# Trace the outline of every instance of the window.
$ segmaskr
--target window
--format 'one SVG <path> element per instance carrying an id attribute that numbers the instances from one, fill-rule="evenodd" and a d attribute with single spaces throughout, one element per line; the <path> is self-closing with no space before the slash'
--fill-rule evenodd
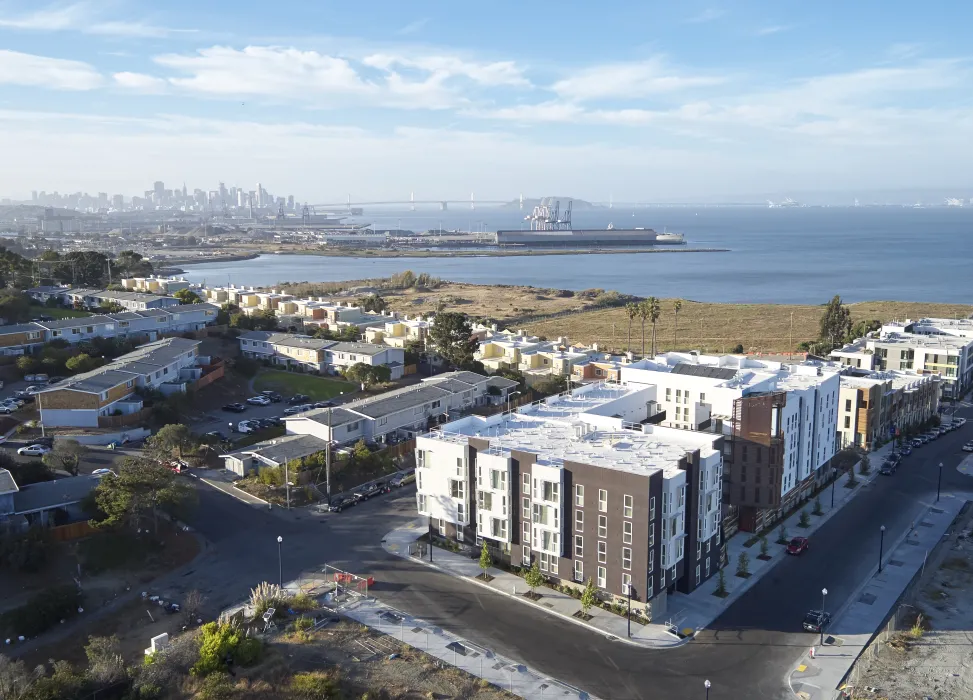
<path id="1" fill-rule="evenodd" d="M 598 550 L 598 563 L 607 563 L 607 543 L 603 541 L 599 541 L 597 544 Z"/>
<path id="2" fill-rule="evenodd" d="M 607 512 L 608 508 L 607 503 L 607 490 L 601 489 L 600 488 L 598 498 L 598 510 L 601 512 Z"/>
<path id="3" fill-rule="evenodd" d="M 667 402 L 671 401 L 671 395 L 672 389 L 670 388 L 666 388 L 666 400 Z"/>
<path id="4" fill-rule="evenodd" d="M 607 582 L 607 572 L 606 567 L 598 566 L 597 569 L 597 580 L 596 585 L 601 588 L 606 588 Z"/>
<path id="5" fill-rule="evenodd" d="M 554 554 L 550 555 L 549 568 L 549 572 L 554 575 L 558 574 L 558 557 Z"/>
<path id="6" fill-rule="evenodd" d="M 506 472 L 499 470 L 491 470 L 491 488 L 498 490 L 506 490 Z"/>
<path id="7" fill-rule="evenodd" d="M 654 522 L 650 525 L 649 532 L 649 536 L 648 541 L 649 547 L 653 547 L 655 543 L 655 524 Z"/>
<path id="8" fill-rule="evenodd" d="M 531 519 L 531 514 L 530 499 L 527 497 L 522 498 L 522 517 L 525 519 Z"/>
<path id="9" fill-rule="evenodd" d="M 646 598 L 652 598 L 653 589 L 653 577 L 649 576 L 647 579 L 647 585 Z"/>
<path id="10" fill-rule="evenodd" d="M 416 471 L 416 477 L 417 489 L 421 491 L 422 489 L 422 472 L 419 468 Z"/>
<path id="11" fill-rule="evenodd" d="M 418 509 L 420 513 L 426 513 L 426 495 L 420 493 L 417 497 L 418 499 Z"/>
<path id="12" fill-rule="evenodd" d="M 623 572 L 622 577 L 622 595 L 628 596 L 631 584 L 631 575 Z"/>
<path id="13" fill-rule="evenodd" d="M 554 482 L 543 481 L 543 500 L 554 502 L 559 502 L 559 484 Z"/>
<path id="14" fill-rule="evenodd" d="M 530 473 L 523 473 L 523 480 L 522 493 L 526 494 L 530 493 Z"/>
<path id="15" fill-rule="evenodd" d="M 631 548 L 623 547 L 622 550 L 622 568 L 626 570 L 630 570 L 632 562 L 632 552 Z"/>
<path id="16" fill-rule="evenodd" d="M 439 521 L 439 531 L 441 536 L 446 536 L 446 523 L 445 519 L 440 518 Z"/>
<path id="17" fill-rule="evenodd" d="M 522 564 L 529 566 L 531 563 L 530 547 L 528 545 L 524 545 L 522 549 Z"/>
<path id="18" fill-rule="evenodd" d="M 531 538 L 531 527 L 530 523 L 525 521 L 523 524 L 523 537 L 522 542 L 529 542 Z"/>
<path id="19" fill-rule="evenodd" d="M 598 518 L 598 537 L 603 538 L 607 538 L 607 516 L 599 515 Z"/>
<path id="20" fill-rule="evenodd" d="M 492 505 L 493 507 L 492 498 L 492 493 L 488 492 L 478 491 L 478 507 L 483 510 L 492 511 Z"/>
<path id="21" fill-rule="evenodd" d="M 493 536 L 502 539 L 507 539 L 507 524 L 506 520 L 493 518 L 491 520 L 491 531 Z"/>
<path id="22" fill-rule="evenodd" d="M 677 547 L 676 560 L 678 561 L 684 559 L 684 539 L 680 538 L 677 542 Z"/>
<path id="23" fill-rule="evenodd" d="M 465 483 L 462 481 L 454 480 L 450 480 L 450 494 L 453 499 L 465 499 Z"/>
<path id="24" fill-rule="evenodd" d="M 633 497 L 630 495 L 623 495 L 623 517 L 629 518 L 633 518 Z"/>
<path id="25" fill-rule="evenodd" d="M 695 581 L 696 585 L 699 585 L 701 577 L 701 568 L 698 564 L 695 568 Z"/>
<path id="26" fill-rule="evenodd" d="M 576 535 L 574 539 L 575 539 L 575 547 L 574 556 L 577 558 L 583 558 L 583 537 L 580 535 Z"/>
<path id="27" fill-rule="evenodd" d="M 623 521 L 623 544 L 632 544 L 633 538 L 633 523 L 630 521 Z"/>
<path id="28" fill-rule="evenodd" d="M 584 512 L 580 510 L 576 510 L 575 527 L 576 532 L 583 532 L 584 518 Z"/>
<path id="29" fill-rule="evenodd" d="M 845 416 L 844 421 L 844 428 L 846 429 L 850 429 L 850 416 Z"/>
<path id="30" fill-rule="evenodd" d="M 654 569 L 654 559 L 655 561 L 654 549 L 650 549 L 649 551 L 647 572 L 651 574 Z M 649 587 L 651 590 L 651 585 Z"/>
<path id="31" fill-rule="evenodd" d="M 463 477 L 463 458 L 457 458 L 456 471 L 456 476 Z"/>
<path id="32" fill-rule="evenodd" d="M 584 507 L 584 486 L 579 484 L 575 485 L 575 505 L 580 507 Z"/>
<path id="33" fill-rule="evenodd" d="M 706 397 L 705 393 L 700 393 L 700 403 L 701 403 L 705 402 L 706 398 Z"/>
<path id="34" fill-rule="evenodd" d="M 576 560 L 574 562 L 574 581 L 579 582 L 583 582 L 584 577 L 583 572 L 583 562 Z"/>
<path id="35" fill-rule="evenodd" d="M 457 525 L 455 536 L 456 540 L 460 542 L 464 540 L 464 531 L 463 526 Z"/>
<path id="36" fill-rule="evenodd" d="M 709 558 L 708 557 L 705 561 L 705 567 L 706 577 L 709 578 L 710 574 L 710 569 L 711 563 Z"/>
<path id="37" fill-rule="evenodd" d="M 656 501 L 655 497 L 650 497 L 650 515 L 649 520 L 654 522 L 655 518 Z"/>

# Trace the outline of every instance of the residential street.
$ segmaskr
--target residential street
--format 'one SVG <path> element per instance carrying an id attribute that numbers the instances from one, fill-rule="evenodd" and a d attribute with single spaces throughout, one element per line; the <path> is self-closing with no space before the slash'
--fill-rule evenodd
<path id="1" fill-rule="evenodd" d="M 190 523 L 214 545 L 191 572 L 182 577 L 174 589 L 203 589 L 212 604 L 227 606 L 244 598 L 250 588 L 262 580 L 276 580 L 278 568 L 277 535 L 282 536 L 283 575 L 286 580 L 326 563 L 375 576 L 374 594 L 384 601 L 605 698 L 702 698 L 704 678 L 712 681 L 712 698 L 786 697 L 785 674 L 817 637 L 799 630 L 805 611 L 820 606 L 820 588 L 828 587 L 827 609 L 836 613 L 879 559 L 879 526 L 886 525 L 885 547 L 897 541 L 908 529 L 920 508 L 935 500 L 938 463 L 943 461 L 943 490 L 973 489 L 973 483 L 954 469 L 964 455 L 959 448 L 973 430 L 965 428 L 942 437 L 914 452 L 893 477 L 881 477 L 816 532 L 808 553 L 783 561 L 692 642 L 682 648 L 654 651 L 631 648 L 490 591 L 385 553 L 379 543 L 385 532 L 415 516 L 413 487 L 371 500 L 337 515 L 285 517 L 246 505 L 208 487 L 200 485 L 200 508 Z"/>

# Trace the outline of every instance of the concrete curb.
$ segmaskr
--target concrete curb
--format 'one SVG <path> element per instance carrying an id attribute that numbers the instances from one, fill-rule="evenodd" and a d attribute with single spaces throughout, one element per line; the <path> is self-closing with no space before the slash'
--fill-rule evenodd
<path id="1" fill-rule="evenodd" d="M 386 552 L 404 559 L 417 562 L 454 578 L 470 582 L 494 592 L 516 600 L 544 613 L 553 615 L 597 633 L 613 641 L 618 641 L 639 648 L 648 650 L 655 649 L 668 649 L 680 647 L 693 640 L 696 635 L 674 641 L 671 645 L 650 645 L 614 635 L 584 622 L 579 619 L 551 609 L 545 609 L 520 596 L 493 587 L 488 584 L 473 577 L 460 576 L 437 565 L 424 560 L 409 556 L 397 551 L 390 550 L 383 538 L 382 545 Z"/>
<path id="2" fill-rule="evenodd" d="M 222 488 L 213 480 L 193 474 L 198 480 L 217 490 L 230 496 L 251 507 L 262 507 L 235 492 L 238 491 L 245 493 L 251 498 L 256 500 L 269 507 L 270 504 L 266 501 L 246 492 L 229 483 L 229 488 Z"/>

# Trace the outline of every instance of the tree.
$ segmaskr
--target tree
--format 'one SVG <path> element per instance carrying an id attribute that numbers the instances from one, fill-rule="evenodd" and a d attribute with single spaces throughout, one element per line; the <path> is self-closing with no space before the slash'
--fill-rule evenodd
<path id="1" fill-rule="evenodd" d="M 126 674 L 126 666 L 121 650 L 119 639 L 114 635 L 110 637 L 102 637 L 90 636 L 85 651 L 88 661 L 88 674 L 90 679 L 102 687 L 106 687 L 124 678 Z"/>
<path id="2" fill-rule="evenodd" d="M 32 315 L 30 300 L 25 294 L 12 290 L 5 290 L 0 290 L 0 318 L 4 318 L 7 324 L 22 322 L 30 319 Z"/>
<path id="3" fill-rule="evenodd" d="M 25 663 L 20 660 L 14 661 L 3 655 L 0 655 L 0 698 L 7 700 L 28 700 L 32 688 L 37 680 L 44 675 L 44 666 L 36 666 L 32 672 L 28 670 Z"/>
<path id="4" fill-rule="evenodd" d="M 806 528 L 810 526 L 810 516 L 807 510 L 805 509 L 801 511 L 798 524 L 800 528 Z"/>
<path id="5" fill-rule="evenodd" d="M 632 321 L 639 315 L 639 303 L 630 302 L 625 305 L 625 309 L 629 319 L 628 330 L 628 341 L 625 349 L 630 352 L 631 340 Z"/>
<path id="6" fill-rule="evenodd" d="M 478 563 L 483 572 L 482 578 L 487 579 L 489 568 L 494 564 L 486 542 L 484 539 L 482 546 Z"/>
<path id="7" fill-rule="evenodd" d="M 859 473 L 864 476 L 868 476 L 870 473 L 870 459 L 866 453 L 862 453 L 860 462 L 859 467 Z"/>
<path id="8" fill-rule="evenodd" d="M 39 364 L 35 358 L 23 354 L 22 356 L 18 357 L 15 364 L 18 370 L 24 375 L 36 372 Z"/>
<path id="9" fill-rule="evenodd" d="M 180 301 L 181 305 L 198 304 L 202 302 L 202 298 L 196 293 L 188 288 L 184 288 L 176 291 L 172 296 Z"/>
<path id="10" fill-rule="evenodd" d="M 820 340 L 826 343 L 828 352 L 842 343 L 848 336 L 851 330 L 851 311 L 843 305 L 840 296 L 836 295 L 827 304 L 820 322 Z"/>
<path id="11" fill-rule="evenodd" d="M 741 552 L 738 558 L 737 569 L 737 576 L 743 577 L 745 578 L 749 576 L 749 557 L 746 552 Z"/>
<path id="12" fill-rule="evenodd" d="M 26 463 L 20 462 L 18 463 L 11 460 L 11 464 L 6 464 L 0 458 L 0 468 L 5 468 L 9 470 L 13 476 L 17 484 L 22 487 L 30 484 L 54 480 L 55 476 L 43 461 L 37 460 L 32 460 Z M 1 456 L 10 459 L 5 453 Z"/>
<path id="13" fill-rule="evenodd" d="M 529 588 L 530 589 L 531 597 L 535 597 L 535 589 L 544 584 L 544 578 L 539 569 L 537 561 L 533 561 L 532 565 L 525 575 L 525 581 Z"/>
<path id="14" fill-rule="evenodd" d="M 60 439 L 55 442 L 52 450 L 42 456 L 42 460 L 44 464 L 52 469 L 59 469 L 67 472 L 73 476 L 77 476 L 80 463 L 89 450 L 86 446 L 73 439 Z"/>
<path id="15" fill-rule="evenodd" d="M 590 609 L 596 602 L 596 590 L 591 578 L 589 577 L 583 590 L 581 595 L 580 602 L 583 616 L 587 616 Z"/>
<path id="16" fill-rule="evenodd" d="M 673 304 L 674 321 L 673 338 L 673 351 L 678 349 L 677 341 L 678 321 L 678 316 L 682 307 L 682 302 L 680 299 L 676 299 Z"/>
<path id="17" fill-rule="evenodd" d="M 638 314 L 641 324 L 641 334 L 642 338 L 641 349 L 641 354 L 644 358 L 645 352 L 645 323 L 649 316 L 649 307 L 647 301 L 644 300 L 638 303 Z"/>
<path id="18" fill-rule="evenodd" d="M 178 458 L 182 458 L 184 450 L 189 450 L 196 446 L 197 442 L 188 428 L 182 424 L 168 424 L 159 429 L 156 433 L 148 438 L 145 443 L 145 452 L 153 458 L 162 461 L 172 458 L 174 451 Z"/>
<path id="19" fill-rule="evenodd" d="M 346 369 L 343 374 L 348 380 L 364 384 L 366 387 L 387 382 L 391 379 L 391 369 L 383 365 L 378 365 L 374 366 L 359 362 Z"/>
<path id="20" fill-rule="evenodd" d="M 480 344 L 472 335 L 472 325 L 467 315 L 455 312 L 445 312 L 436 315 L 433 323 L 429 330 L 429 338 L 439 355 L 445 359 L 452 366 L 462 368 L 471 366 L 474 361 L 474 354 Z"/>
<path id="21" fill-rule="evenodd" d="M 734 354 L 742 354 L 745 352 L 743 344 L 738 344 L 732 349 L 731 353 Z"/>
<path id="22" fill-rule="evenodd" d="M 656 297 L 652 296 L 646 301 L 648 308 L 648 316 L 652 326 L 652 356 L 655 356 L 657 349 L 657 345 L 656 341 L 657 337 L 656 331 L 657 323 L 661 314 L 661 306 L 660 302 Z"/>
<path id="23" fill-rule="evenodd" d="M 788 544 L 788 534 L 785 525 L 781 524 L 779 528 L 778 533 L 777 544 Z"/>
<path id="24" fill-rule="evenodd" d="M 382 312 L 388 310 L 388 302 L 383 298 L 377 294 L 373 293 L 359 300 L 359 306 L 365 311 Z"/>
<path id="25" fill-rule="evenodd" d="M 812 514 L 819 516 L 823 514 L 823 511 L 820 499 L 820 495 L 815 498 Z"/>
<path id="26" fill-rule="evenodd" d="M 104 518 L 90 522 L 94 527 L 101 528 L 127 525 L 133 529 L 142 529 L 142 520 L 150 514 L 155 516 L 160 508 L 178 517 L 193 503 L 195 492 L 168 468 L 152 460 L 138 457 L 127 457 L 120 463 L 118 474 L 106 474 L 94 491 L 95 502 Z"/>
<path id="27" fill-rule="evenodd" d="M 718 573 L 718 582 L 717 587 L 715 592 L 717 596 L 726 597 L 728 593 L 726 586 L 725 573 L 725 569 L 721 568 Z"/>
<path id="28" fill-rule="evenodd" d="M 81 373 L 91 371 L 99 366 L 103 363 L 100 358 L 94 358 L 85 353 L 81 353 L 66 360 L 65 367 L 70 373 Z"/>

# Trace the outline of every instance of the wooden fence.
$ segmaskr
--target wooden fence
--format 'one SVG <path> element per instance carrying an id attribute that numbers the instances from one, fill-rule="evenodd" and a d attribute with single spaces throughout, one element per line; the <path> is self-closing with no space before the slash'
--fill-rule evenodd
<path id="1" fill-rule="evenodd" d="M 53 539 L 59 542 L 65 542 L 82 538 L 96 532 L 87 521 L 80 521 L 51 528 L 50 532 Z"/>
<path id="2" fill-rule="evenodd" d="M 122 427 L 134 425 L 147 421 L 151 413 L 151 408 L 144 408 L 136 412 L 122 415 L 102 416 L 98 416 L 98 428 L 109 428 Z"/>

